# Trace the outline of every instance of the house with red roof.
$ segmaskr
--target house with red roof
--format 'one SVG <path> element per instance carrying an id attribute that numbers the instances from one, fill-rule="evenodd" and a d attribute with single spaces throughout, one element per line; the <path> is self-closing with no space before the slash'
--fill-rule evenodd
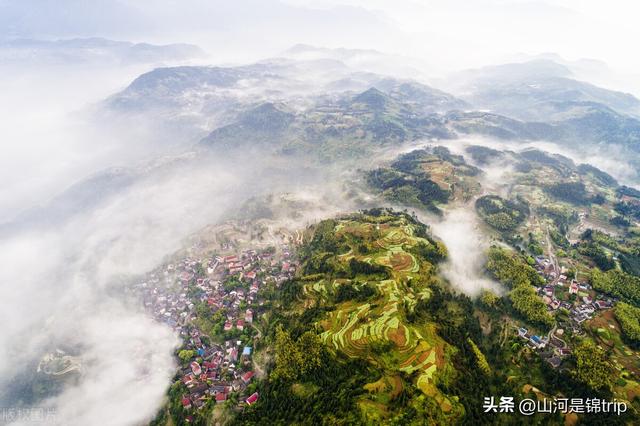
<path id="1" fill-rule="evenodd" d="M 577 294 L 579 289 L 578 283 L 574 282 L 572 282 L 569 289 L 569 293 L 572 294 Z"/>
<path id="2" fill-rule="evenodd" d="M 240 267 L 235 267 L 229 268 L 229 273 L 233 275 L 234 274 L 241 272 L 242 272 L 243 269 L 242 266 L 238 266 Z"/>
<path id="3" fill-rule="evenodd" d="M 244 373 L 241 377 L 242 381 L 246 384 L 250 382 L 255 373 L 252 371 L 251 371 Z"/>
<path id="4" fill-rule="evenodd" d="M 216 395 L 215 399 L 217 404 L 222 403 L 224 403 L 227 399 L 227 394 L 225 393 L 221 392 L 217 394 Z"/>
<path id="5" fill-rule="evenodd" d="M 259 397 L 259 396 L 258 392 L 256 392 L 254 393 L 246 399 L 246 403 L 249 405 L 251 405 L 258 401 Z"/>
<path id="6" fill-rule="evenodd" d="M 190 364 L 190 366 L 192 371 L 195 376 L 199 376 L 202 372 L 200 365 L 196 362 L 195 361 Z"/>
<path id="7" fill-rule="evenodd" d="M 195 376 L 194 378 L 193 374 L 186 374 L 182 379 L 183 384 L 184 384 L 189 387 L 193 386 L 195 383 Z"/>
<path id="8" fill-rule="evenodd" d="M 231 255 L 223 258 L 223 260 L 225 263 L 229 263 L 236 262 L 238 261 L 238 257 L 235 255 Z"/>
<path id="9" fill-rule="evenodd" d="M 229 362 L 236 362 L 238 358 L 238 352 L 237 348 L 233 348 L 229 350 L 227 358 Z"/>
<path id="10" fill-rule="evenodd" d="M 189 398 L 185 396 L 183 396 L 181 400 L 182 405 L 184 409 L 190 409 L 191 407 L 191 402 Z"/>

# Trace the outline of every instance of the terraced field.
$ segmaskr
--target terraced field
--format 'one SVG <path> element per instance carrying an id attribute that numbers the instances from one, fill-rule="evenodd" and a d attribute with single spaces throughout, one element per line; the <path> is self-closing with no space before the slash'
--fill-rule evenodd
<path id="1" fill-rule="evenodd" d="M 357 220 L 351 218 L 337 221 L 334 231 L 337 239 L 347 242 L 350 248 L 334 258 L 345 269 L 353 259 L 372 265 L 388 267 L 388 277 L 383 279 L 371 274 L 359 274 L 349 279 L 323 279 L 307 283 L 304 288 L 305 305 L 309 306 L 319 301 L 326 303 L 340 291 L 340 286 L 373 287 L 376 295 L 364 301 L 350 300 L 339 303 L 319 323 L 323 330 L 321 338 L 330 347 L 351 357 L 366 359 L 383 373 L 378 381 L 366 385 L 367 395 L 360 404 L 363 413 L 372 420 L 383 419 L 386 415 L 386 404 L 398 396 L 406 386 L 414 386 L 421 391 L 423 398 L 433 398 L 445 416 L 457 417 L 462 413 L 462 407 L 455 399 L 443 394 L 437 387 L 438 382 L 451 374 L 453 368 L 449 361 L 456 349 L 444 341 L 437 333 L 436 325 L 432 323 L 410 323 L 406 318 L 419 300 L 429 298 L 431 293 L 429 287 L 438 279 L 435 275 L 435 265 L 410 251 L 418 245 L 435 245 L 429 239 L 416 236 L 416 228 L 406 217 L 376 217 L 364 216 Z"/>
<path id="2" fill-rule="evenodd" d="M 640 370 L 640 351 L 635 351 L 623 343 L 621 336 L 620 324 L 616 321 L 613 310 L 609 310 L 601 313 L 586 323 L 587 332 L 591 335 L 594 340 L 604 348 L 610 349 L 611 359 L 616 370 L 623 372 L 620 379 L 615 382 L 614 387 L 614 394 L 619 397 L 631 401 L 636 397 L 640 396 L 640 383 L 633 380 L 627 372 L 637 375 Z"/>

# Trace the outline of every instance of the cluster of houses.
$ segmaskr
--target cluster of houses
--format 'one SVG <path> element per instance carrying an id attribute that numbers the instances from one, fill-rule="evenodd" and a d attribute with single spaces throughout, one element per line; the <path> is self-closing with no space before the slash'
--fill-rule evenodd
<path id="1" fill-rule="evenodd" d="M 242 341 L 227 341 L 222 345 L 204 343 L 197 329 L 193 327 L 183 346 L 184 350 L 189 350 L 193 357 L 188 364 L 180 371 L 181 381 L 186 390 L 181 399 L 181 404 L 186 411 L 193 408 L 201 409 L 210 401 L 220 404 L 226 402 L 231 393 L 238 392 L 242 395 L 253 378 L 255 374 L 252 368 L 252 347 L 243 345 Z M 250 405 L 258 401 L 259 394 L 255 392 L 239 400 L 239 406 L 246 404 Z"/>
<path id="2" fill-rule="evenodd" d="M 542 358 L 545 360 L 554 368 L 559 368 L 563 358 L 571 354 L 571 350 L 561 337 L 565 334 L 563 329 L 555 329 L 547 336 L 532 335 L 526 328 L 522 327 L 518 329 L 518 335 L 523 339 L 529 347 L 541 351 Z"/>
<path id="3" fill-rule="evenodd" d="M 230 395 L 237 394 L 239 407 L 256 403 L 259 399 L 259 392 L 246 392 L 247 387 L 254 378 L 252 355 L 253 342 L 247 333 L 228 334 L 234 330 L 244 331 L 252 326 L 264 302 L 260 297 L 260 291 L 268 283 L 273 283 L 277 286 L 294 275 L 298 265 L 287 246 L 283 246 L 278 249 L 267 249 L 259 252 L 255 250 L 245 250 L 238 253 L 202 259 L 185 258 L 175 263 L 171 263 L 145 277 L 145 281 L 134 285 L 130 290 L 141 298 L 148 312 L 158 321 L 165 323 L 181 336 L 183 343 L 179 353 L 191 357 L 182 360 L 185 366 L 180 370 L 180 380 L 184 387 L 181 403 L 185 410 L 197 410 L 214 403 L 219 404 L 227 401 Z M 224 324 L 222 334 L 218 336 L 209 336 L 198 328 L 198 315 L 213 315 L 220 311 L 224 313 Z M 224 340 L 224 344 L 212 343 Z"/>
<path id="4" fill-rule="evenodd" d="M 537 290 L 550 311 L 554 311 L 560 308 L 566 309 L 569 313 L 574 326 L 577 332 L 581 323 L 592 318 L 596 310 L 608 309 L 612 307 L 614 303 L 612 299 L 602 298 L 595 300 L 590 296 L 594 294 L 590 285 L 586 283 L 581 283 L 574 279 L 569 280 L 567 276 L 561 271 L 556 271 L 555 265 L 545 257 L 537 257 L 535 268 L 547 281 L 547 284 Z M 567 293 L 570 295 L 576 295 L 573 302 L 566 300 L 559 300 L 557 297 L 558 293 Z"/>
<path id="5" fill-rule="evenodd" d="M 266 282 L 273 282 L 277 286 L 294 276 L 298 264 L 292 259 L 288 246 L 282 246 L 281 256 L 275 256 L 274 250 L 266 250 L 260 253 L 255 250 L 246 250 L 238 254 L 223 256 L 217 256 L 210 260 L 207 270 L 207 275 L 218 278 L 214 281 L 204 279 L 201 284 L 197 279 L 196 284 L 203 291 L 201 300 L 206 302 L 212 313 L 224 308 L 227 316 L 224 326 L 225 333 L 236 329 L 242 331 L 253 323 L 255 314 L 255 308 L 263 305 L 264 301 L 258 298 L 258 292 Z M 241 284 L 232 289 L 226 284 L 232 279 Z"/>
<path id="6" fill-rule="evenodd" d="M 595 293 L 589 284 L 581 283 L 574 279 L 570 279 L 547 258 L 540 256 L 535 259 L 535 268 L 540 275 L 545 278 L 546 284 L 538 289 L 538 294 L 551 312 L 562 308 L 569 312 L 569 322 L 565 324 L 575 334 L 583 333 L 581 323 L 594 317 L 596 311 L 612 308 L 615 300 L 599 296 L 596 301 L 592 297 Z M 572 352 L 561 338 L 565 329 L 555 329 L 546 337 L 530 334 L 526 328 L 518 328 L 518 335 L 533 349 L 540 350 L 543 357 L 552 367 L 557 368 L 561 363 L 562 359 Z M 563 300 L 558 299 L 558 295 L 567 295 L 576 294 L 574 298 L 563 297 Z"/>
<path id="7" fill-rule="evenodd" d="M 548 342 L 548 338 L 546 337 L 535 335 L 531 335 L 526 328 L 522 327 L 518 329 L 518 335 L 525 340 L 530 347 L 537 349 L 544 349 Z"/>

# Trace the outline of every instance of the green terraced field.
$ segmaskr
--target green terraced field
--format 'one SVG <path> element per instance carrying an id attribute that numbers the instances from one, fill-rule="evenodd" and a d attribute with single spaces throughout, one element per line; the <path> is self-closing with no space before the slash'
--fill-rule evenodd
<path id="1" fill-rule="evenodd" d="M 306 283 L 302 295 L 314 302 L 329 304 L 342 285 L 367 285 L 376 288 L 376 295 L 365 301 L 348 300 L 337 304 L 319 323 L 323 330 L 321 338 L 329 347 L 350 357 L 366 359 L 380 371 L 383 376 L 377 381 L 364 386 L 368 393 L 361 401 L 360 408 L 365 416 L 373 421 L 386 418 L 386 404 L 406 386 L 415 386 L 425 398 L 434 398 L 444 416 L 458 417 L 464 410 L 457 400 L 444 394 L 437 387 L 438 382 L 448 375 L 452 369 L 450 360 L 456 349 L 444 341 L 437 333 L 437 327 L 431 323 L 412 324 L 406 318 L 420 300 L 429 298 L 431 285 L 439 279 L 434 275 L 435 265 L 409 251 L 420 244 L 428 246 L 435 242 L 416 235 L 416 225 L 404 216 L 392 217 L 371 217 L 365 215 L 337 220 L 333 230 L 337 239 L 347 242 L 348 248 L 343 249 L 343 254 L 332 256 L 338 267 L 347 268 L 351 259 L 386 267 L 389 272 L 388 279 L 380 279 L 372 275 L 359 274 L 347 280 L 329 280 L 325 278 Z M 313 305 L 306 299 L 305 306 Z"/>

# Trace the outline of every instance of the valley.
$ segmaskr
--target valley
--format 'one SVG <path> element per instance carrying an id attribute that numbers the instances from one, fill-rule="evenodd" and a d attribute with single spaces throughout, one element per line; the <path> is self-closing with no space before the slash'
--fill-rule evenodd
<path id="1" fill-rule="evenodd" d="M 28 304 L 29 317 L 11 310 L 6 384 L 0 396 L 7 407 L 44 407 L 67 424 L 149 425 L 297 425 L 636 424 L 640 418 L 640 281 L 639 100 L 628 94 L 598 87 L 579 79 L 570 62 L 549 58 L 470 69 L 432 80 L 414 72 L 389 73 L 392 57 L 379 52 L 301 45 L 252 62 L 210 65 L 199 63 L 153 66 L 83 112 L 83 119 L 100 121 L 101 129 L 135 130 L 140 146 L 124 140 L 140 158 L 97 171 L 0 223 L 0 242 L 8 247 L 4 281 L 15 284 L 6 299 Z M 181 59 L 201 54 L 194 46 L 114 43 L 99 39 L 62 43 L 56 55 L 91 55 L 91 45 L 113 58 L 139 51 L 161 59 L 173 52 Z M 109 153 L 114 147 L 105 143 L 95 155 Z M 24 43 L 45 50 L 47 43 Z"/>
<path id="2" fill-rule="evenodd" d="M 186 312 L 186 331 L 195 324 L 197 332 L 186 332 L 185 349 L 192 354 L 185 362 L 207 363 L 212 350 L 228 381 L 207 377 L 194 384 L 181 378 L 171 389 L 166 409 L 154 424 L 187 420 L 207 425 L 208 419 L 231 424 L 314 422 L 348 422 L 368 424 L 403 424 L 480 422 L 517 422 L 517 416 L 483 414 L 483 396 L 472 390 L 480 387 L 490 394 L 561 400 L 579 394 L 625 401 L 628 412 L 618 417 L 602 412 L 591 415 L 621 422 L 636 416 L 635 394 L 640 391 L 637 343 L 629 338 L 634 322 L 625 321 L 626 333 L 621 327 L 618 305 L 638 300 L 625 283 L 637 279 L 621 260 L 626 253 L 632 259 L 637 222 L 630 217 L 628 226 L 619 221 L 621 204 L 630 202 L 629 190 L 596 168 L 575 165 L 567 158 L 538 151 L 486 151 L 468 147 L 465 155 L 458 155 L 441 146 L 429 146 L 401 155 L 351 183 L 392 204 L 395 208 L 371 208 L 306 223 L 294 230 L 273 223 L 274 202 L 254 201 L 253 219 L 207 228 L 190 239 L 189 264 L 194 273 L 181 283 L 194 308 Z M 461 261 L 452 260 L 446 242 L 457 245 L 442 227 L 459 210 L 465 223 L 476 223 L 473 233 L 485 241 L 484 248 L 471 244 L 479 254 L 459 271 Z M 580 412 L 566 411 L 553 414 L 537 413 L 534 418 L 555 424 L 574 424 L 584 418 Z M 499 186 L 482 187 L 488 169 L 495 161 L 507 169 Z M 253 325 L 235 341 L 240 319 L 233 313 L 236 308 L 252 310 Z M 251 299 L 230 302 L 211 302 L 210 291 L 236 296 L 250 290 Z M 291 195 L 277 199 L 276 204 L 295 205 L 299 215 L 318 206 L 299 202 Z M 233 362 L 226 354 L 249 346 L 252 354 Z M 349 380 L 327 382 L 328 378 L 346 374 L 346 368 L 354 372 Z M 583 356 L 602 360 L 599 365 L 581 366 Z M 594 229 L 589 217 L 598 213 L 600 228 Z M 252 373 L 251 386 L 241 380 L 248 371 Z M 343 396 L 339 404 L 328 395 L 338 392 Z M 231 257 L 245 263 L 236 270 Z M 269 262 L 250 263 L 254 255 Z M 563 185 L 573 185 L 569 198 Z M 476 287 L 460 286 L 460 278 Z M 570 234 L 579 235 L 573 243 L 568 240 Z M 274 252 L 265 258 L 261 249 Z M 203 335 L 202 327 L 213 331 Z"/>

